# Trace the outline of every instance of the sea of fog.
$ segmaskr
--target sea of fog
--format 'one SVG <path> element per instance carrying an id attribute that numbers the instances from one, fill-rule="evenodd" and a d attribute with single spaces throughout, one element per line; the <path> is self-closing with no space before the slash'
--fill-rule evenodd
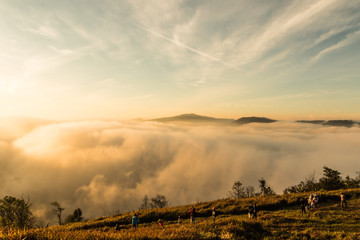
<path id="1" fill-rule="evenodd" d="M 298 183 L 314 171 L 317 180 L 322 174 L 322 167 L 326 165 L 341 172 L 343 177 L 347 175 L 354 176 L 360 169 L 358 164 L 360 153 L 360 128 L 330 127 L 310 124 L 290 122 L 279 122 L 268 124 L 250 124 L 238 126 L 212 125 L 177 125 L 152 122 L 96 121 L 55 122 L 24 119 L 0 119 L 0 198 L 10 195 L 16 197 L 30 197 L 33 212 L 37 217 L 40 224 L 55 224 L 57 220 L 51 213 L 50 202 L 57 201 L 65 208 L 63 216 L 70 214 L 77 208 L 81 208 L 85 218 L 99 217 L 114 212 L 138 209 L 144 196 L 152 197 L 158 194 L 166 195 L 170 205 L 177 205 L 217 199 L 226 197 L 235 180 L 241 181 L 245 186 L 252 185 L 258 191 L 258 179 L 263 178 L 279 194 L 284 188 Z"/>

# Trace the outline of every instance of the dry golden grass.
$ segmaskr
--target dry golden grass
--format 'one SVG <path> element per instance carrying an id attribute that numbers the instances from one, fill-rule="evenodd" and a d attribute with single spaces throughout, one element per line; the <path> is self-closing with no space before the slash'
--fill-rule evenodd
<path id="1" fill-rule="evenodd" d="M 2 229 L 0 233 L 0 239 L 133 239 L 360 239 L 360 211 L 358 203 L 360 196 L 360 189 L 350 189 L 325 192 L 318 192 L 320 203 L 318 208 L 301 215 L 297 202 L 298 197 L 307 197 L 310 193 L 304 194 L 278 195 L 263 197 L 257 197 L 249 199 L 225 199 L 207 202 L 202 202 L 194 205 L 198 213 L 196 224 L 190 224 L 188 218 L 188 210 L 191 205 L 139 211 L 141 223 L 137 229 L 131 228 L 131 219 L 132 213 L 127 213 L 111 217 L 94 219 L 86 222 L 51 227 L 26 230 Z M 247 209 L 252 202 L 256 202 L 259 210 L 258 218 L 254 220 L 247 217 Z M 342 209 L 339 205 L 339 195 L 342 190 L 349 199 L 347 209 Z M 219 215 L 215 223 L 211 219 L 211 209 L 214 205 Z M 159 227 L 156 221 L 160 218 L 164 220 L 164 227 Z M 181 224 L 177 222 L 179 214 L 181 218 Z"/>

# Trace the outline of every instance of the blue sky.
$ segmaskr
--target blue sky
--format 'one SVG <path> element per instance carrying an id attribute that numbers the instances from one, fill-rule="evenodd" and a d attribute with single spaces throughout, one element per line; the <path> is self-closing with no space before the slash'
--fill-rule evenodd
<path id="1" fill-rule="evenodd" d="M 149 118 L 175 115 L 189 112 L 220 117 L 265 116 L 281 119 L 320 119 L 337 118 L 360 119 L 360 67 L 360 2 L 347 0 L 299 1 L 148 1 L 93 1 L 0 0 L 0 115 L 58 119 L 114 118 Z"/>

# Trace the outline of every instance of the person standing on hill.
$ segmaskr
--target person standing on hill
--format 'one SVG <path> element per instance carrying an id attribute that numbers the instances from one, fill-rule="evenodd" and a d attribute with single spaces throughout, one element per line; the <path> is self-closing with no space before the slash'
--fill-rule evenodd
<path id="1" fill-rule="evenodd" d="M 196 211 L 194 207 L 191 207 L 189 211 L 190 213 L 190 223 L 194 224 L 195 222 Z"/>
<path id="2" fill-rule="evenodd" d="M 308 210 L 310 210 L 314 208 L 314 206 L 313 203 L 314 205 L 313 200 L 313 196 L 311 193 L 308 199 Z"/>
<path id="3" fill-rule="evenodd" d="M 256 203 L 253 203 L 253 218 L 256 219 L 257 219 L 257 210 Z"/>
<path id="4" fill-rule="evenodd" d="M 314 207 L 315 209 L 318 205 L 319 199 L 317 194 L 315 191 L 313 198 Z"/>
<path id="5" fill-rule="evenodd" d="M 301 213 L 304 214 L 306 213 L 306 201 L 302 196 L 299 200 L 300 205 L 301 209 Z"/>
<path id="6" fill-rule="evenodd" d="M 347 204 L 345 195 L 342 193 L 340 194 L 341 204 L 341 208 L 344 208 L 344 205 L 346 209 L 347 208 Z"/>
<path id="7" fill-rule="evenodd" d="M 132 225 L 136 230 L 138 223 L 138 216 L 136 212 L 132 218 Z"/>
<path id="8" fill-rule="evenodd" d="M 213 206 L 212 211 L 212 215 L 214 223 L 216 219 L 216 213 L 215 206 Z"/>
<path id="9" fill-rule="evenodd" d="M 163 228 L 163 220 L 162 219 L 158 219 L 158 222 L 157 220 L 159 227 Z"/>
<path id="10" fill-rule="evenodd" d="M 249 219 L 255 218 L 254 217 L 254 212 L 253 205 L 249 205 L 248 211 L 248 215 Z"/>

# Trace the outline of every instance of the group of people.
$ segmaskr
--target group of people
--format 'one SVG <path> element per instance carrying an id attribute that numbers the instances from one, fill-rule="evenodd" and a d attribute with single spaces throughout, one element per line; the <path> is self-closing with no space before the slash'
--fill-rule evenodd
<path id="1" fill-rule="evenodd" d="M 189 209 L 190 215 L 190 222 L 191 224 L 195 224 L 196 210 L 194 207 L 192 207 Z M 215 206 L 213 206 L 212 209 L 212 218 L 214 222 L 215 222 L 217 214 L 216 211 Z"/>
<path id="2" fill-rule="evenodd" d="M 309 198 L 308 199 L 308 204 L 307 208 L 308 210 L 315 209 L 318 205 L 319 199 L 316 192 L 314 194 L 310 194 Z"/>
<path id="3" fill-rule="evenodd" d="M 306 210 L 312 210 L 318 207 L 319 202 L 319 198 L 317 194 L 315 192 L 314 194 L 310 194 L 309 198 L 307 200 L 304 198 L 299 198 L 298 200 L 301 208 L 301 212 L 302 214 L 306 213 Z M 346 195 L 345 197 L 344 193 L 341 193 L 340 196 L 341 204 L 341 208 L 347 208 Z"/>
<path id="4" fill-rule="evenodd" d="M 300 205 L 301 211 L 302 214 L 306 213 L 306 210 L 311 210 L 315 209 L 318 205 L 319 201 L 319 198 L 316 192 L 314 194 L 310 194 L 307 200 L 304 198 L 299 198 L 298 201 Z"/>
<path id="5" fill-rule="evenodd" d="M 308 198 L 307 199 L 302 197 L 298 199 L 301 209 L 301 213 L 304 214 L 306 213 L 306 210 L 312 210 L 316 208 L 318 206 L 319 202 L 319 198 L 316 192 L 314 194 L 310 194 Z M 249 219 L 257 219 L 257 215 L 258 209 L 257 211 L 256 203 L 254 203 L 248 207 L 248 215 Z M 196 210 L 193 206 L 189 209 L 190 223 L 195 225 Z M 132 218 L 132 226 L 136 229 L 139 223 L 139 214 L 137 213 L 136 212 Z M 342 193 L 340 194 L 341 204 L 341 208 L 347 208 L 346 196 Z M 217 214 L 214 206 L 212 209 L 212 218 L 214 222 L 215 222 Z M 163 220 L 159 219 L 158 223 L 160 227 L 163 227 Z M 180 218 L 180 214 L 178 217 L 178 223 L 179 225 L 181 221 Z"/>
<path id="6" fill-rule="evenodd" d="M 196 210 L 194 207 L 191 207 L 189 210 L 190 222 L 191 224 L 195 224 Z M 135 212 L 132 218 L 132 227 L 136 229 L 138 225 L 140 220 L 139 219 L 139 214 Z M 214 206 L 212 209 L 212 218 L 214 222 L 215 222 L 217 214 Z M 158 219 L 158 221 L 157 222 L 160 227 L 162 227 L 164 226 L 164 222 L 162 219 Z M 178 219 L 178 224 L 182 223 L 181 222 L 181 219 L 179 214 Z"/>

